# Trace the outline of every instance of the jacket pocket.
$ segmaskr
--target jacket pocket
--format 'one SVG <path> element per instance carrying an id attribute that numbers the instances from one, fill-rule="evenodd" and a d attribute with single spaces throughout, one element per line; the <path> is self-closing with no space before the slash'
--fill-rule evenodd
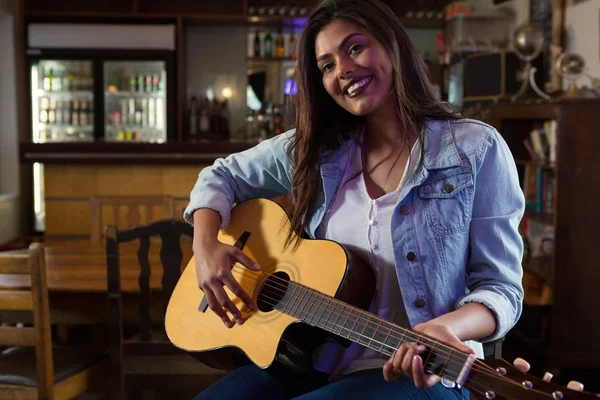
<path id="1" fill-rule="evenodd" d="M 463 168 L 458 169 L 454 168 L 431 171 L 429 177 L 419 188 L 419 196 L 423 202 L 428 224 L 434 233 L 441 235 L 448 235 L 466 231 L 470 224 L 474 189 L 473 184 L 473 176 L 471 170 Z"/>

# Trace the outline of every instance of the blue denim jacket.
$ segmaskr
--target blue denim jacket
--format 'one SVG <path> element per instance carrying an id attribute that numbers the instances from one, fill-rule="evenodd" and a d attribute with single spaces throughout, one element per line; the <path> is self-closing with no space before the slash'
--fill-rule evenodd
<path id="1" fill-rule="evenodd" d="M 490 308 L 495 315 L 497 323 L 496 331 L 481 342 L 494 340 L 505 335 L 521 316 L 523 295 L 521 266 L 523 245 L 518 226 L 524 212 L 524 199 L 513 157 L 504 140 L 495 129 L 479 121 L 463 119 L 452 121 L 427 120 L 425 127 L 423 164 L 401 190 L 391 224 L 396 268 L 404 304 L 411 326 L 424 322 L 458 308 L 469 302 L 479 302 Z M 214 165 L 203 169 L 191 193 L 190 202 L 183 216 L 191 224 L 193 211 L 200 208 L 210 208 L 220 213 L 223 228 L 228 225 L 232 203 L 258 197 L 272 198 L 290 192 L 292 166 L 286 152 L 292 130 L 245 151 L 215 161 Z M 324 190 L 318 195 L 316 211 L 309 223 L 308 237 L 316 237 L 325 212 L 329 210 L 344 173 L 350 147 L 356 145 L 352 140 L 344 145 L 320 156 L 320 168 Z"/>

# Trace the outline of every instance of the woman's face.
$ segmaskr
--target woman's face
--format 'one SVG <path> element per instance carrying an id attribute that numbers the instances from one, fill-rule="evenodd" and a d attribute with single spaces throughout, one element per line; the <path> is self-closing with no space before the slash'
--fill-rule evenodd
<path id="1" fill-rule="evenodd" d="M 323 85 L 332 98 L 343 108 L 352 114 L 364 116 L 369 114 L 378 109 L 390 96 L 392 89 L 392 63 L 383 47 L 368 31 L 361 27 L 342 19 L 336 19 L 324 27 L 318 34 L 315 40 L 315 50 L 318 67 L 322 74 Z"/>

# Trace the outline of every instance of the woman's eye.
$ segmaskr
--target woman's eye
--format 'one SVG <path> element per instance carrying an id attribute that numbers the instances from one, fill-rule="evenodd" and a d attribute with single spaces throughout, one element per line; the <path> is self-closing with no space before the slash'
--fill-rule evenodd
<path id="1" fill-rule="evenodd" d="M 327 72 L 329 70 L 333 67 L 333 64 L 329 63 L 322 65 L 322 70 L 323 72 Z"/>
<path id="2" fill-rule="evenodd" d="M 352 46 L 351 46 L 349 50 L 350 54 L 353 54 L 361 50 L 364 46 L 361 44 L 356 44 Z"/>

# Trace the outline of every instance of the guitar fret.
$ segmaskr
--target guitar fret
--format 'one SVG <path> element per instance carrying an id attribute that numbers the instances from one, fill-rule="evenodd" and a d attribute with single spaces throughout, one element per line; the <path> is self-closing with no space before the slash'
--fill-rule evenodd
<path id="1" fill-rule="evenodd" d="M 325 309 L 326 307 L 327 312 L 327 316 L 324 322 L 323 323 L 323 327 L 327 330 L 331 331 L 330 330 L 332 329 L 328 327 L 328 323 L 332 323 L 330 321 L 331 318 L 334 314 L 335 309 L 335 305 L 334 303 L 332 308 L 331 298 L 328 296 L 324 296 L 326 300 Z"/>
<path id="2" fill-rule="evenodd" d="M 337 310 L 337 317 L 335 321 L 334 321 L 332 325 L 331 332 L 336 333 L 335 331 L 335 327 L 338 326 L 337 324 L 342 314 L 343 310 Z M 336 303 L 335 307 L 337 308 L 340 305 Z M 341 329 L 340 327 L 340 332 L 337 332 L 337 334 L 339 334 L 341 333 Z"/>
<path id="3" fill-rule="evenodd" d="M 293 292 L 295 292 L 295 288 L 290 285 L 288 285 L 288 289 L 282 300 L 281 304 L 285 298 L 286 300 L 286 304 L 284 304 L 283 309 L 282 307 L 283 312 L 289 315 L 295 316 L 294 313 L 294 308 L 293 304 L 294 304 L 295 297 Z"/>
<path id="4" fill-rule="evenodd" d="M 350 318 L 351 314 L 352 316 L 352 309 L 348 306 L 346 304 L 342 304 L 342 314 L 346 313 L 345 314 L 345 318 L 344 322 L 340 324 L 340 330 L 338 334 L 341 336 L 349 339 L 352 328 L 350 328 L 346 325 L 351 321 Z M 348 309 L 348 311 L 345 310 Z M 345 330 L 346 332 L 343 331 Z"/>
<path id="5" fill-rule="evenodd" d="M 316 299 L 317 297 L 318 305 L 317 312 L 314 314 L 317 315 L 317 316 L 315 325 L 322 328 L 324 327 L 321 321 L 322 318 L 326 311 L 326 306 L 323 300 L 322 301 L 323 296 L 317 293 L 315 293 Z M 320 315 L 319 313 L 320 310 Z"/>
<path id="6" fill-rule="evenodd" d="M 299 309 L 298 318 L 304 321 L 305 317 L 306 311 L 305 311 L 307 303 L 306 299 L 306 295 L 305 297 L 307 291 L 303 286 L 300 291 L 301 293 L 301 298 L 298 300 L 301 301 L 301 306 Z"/>

